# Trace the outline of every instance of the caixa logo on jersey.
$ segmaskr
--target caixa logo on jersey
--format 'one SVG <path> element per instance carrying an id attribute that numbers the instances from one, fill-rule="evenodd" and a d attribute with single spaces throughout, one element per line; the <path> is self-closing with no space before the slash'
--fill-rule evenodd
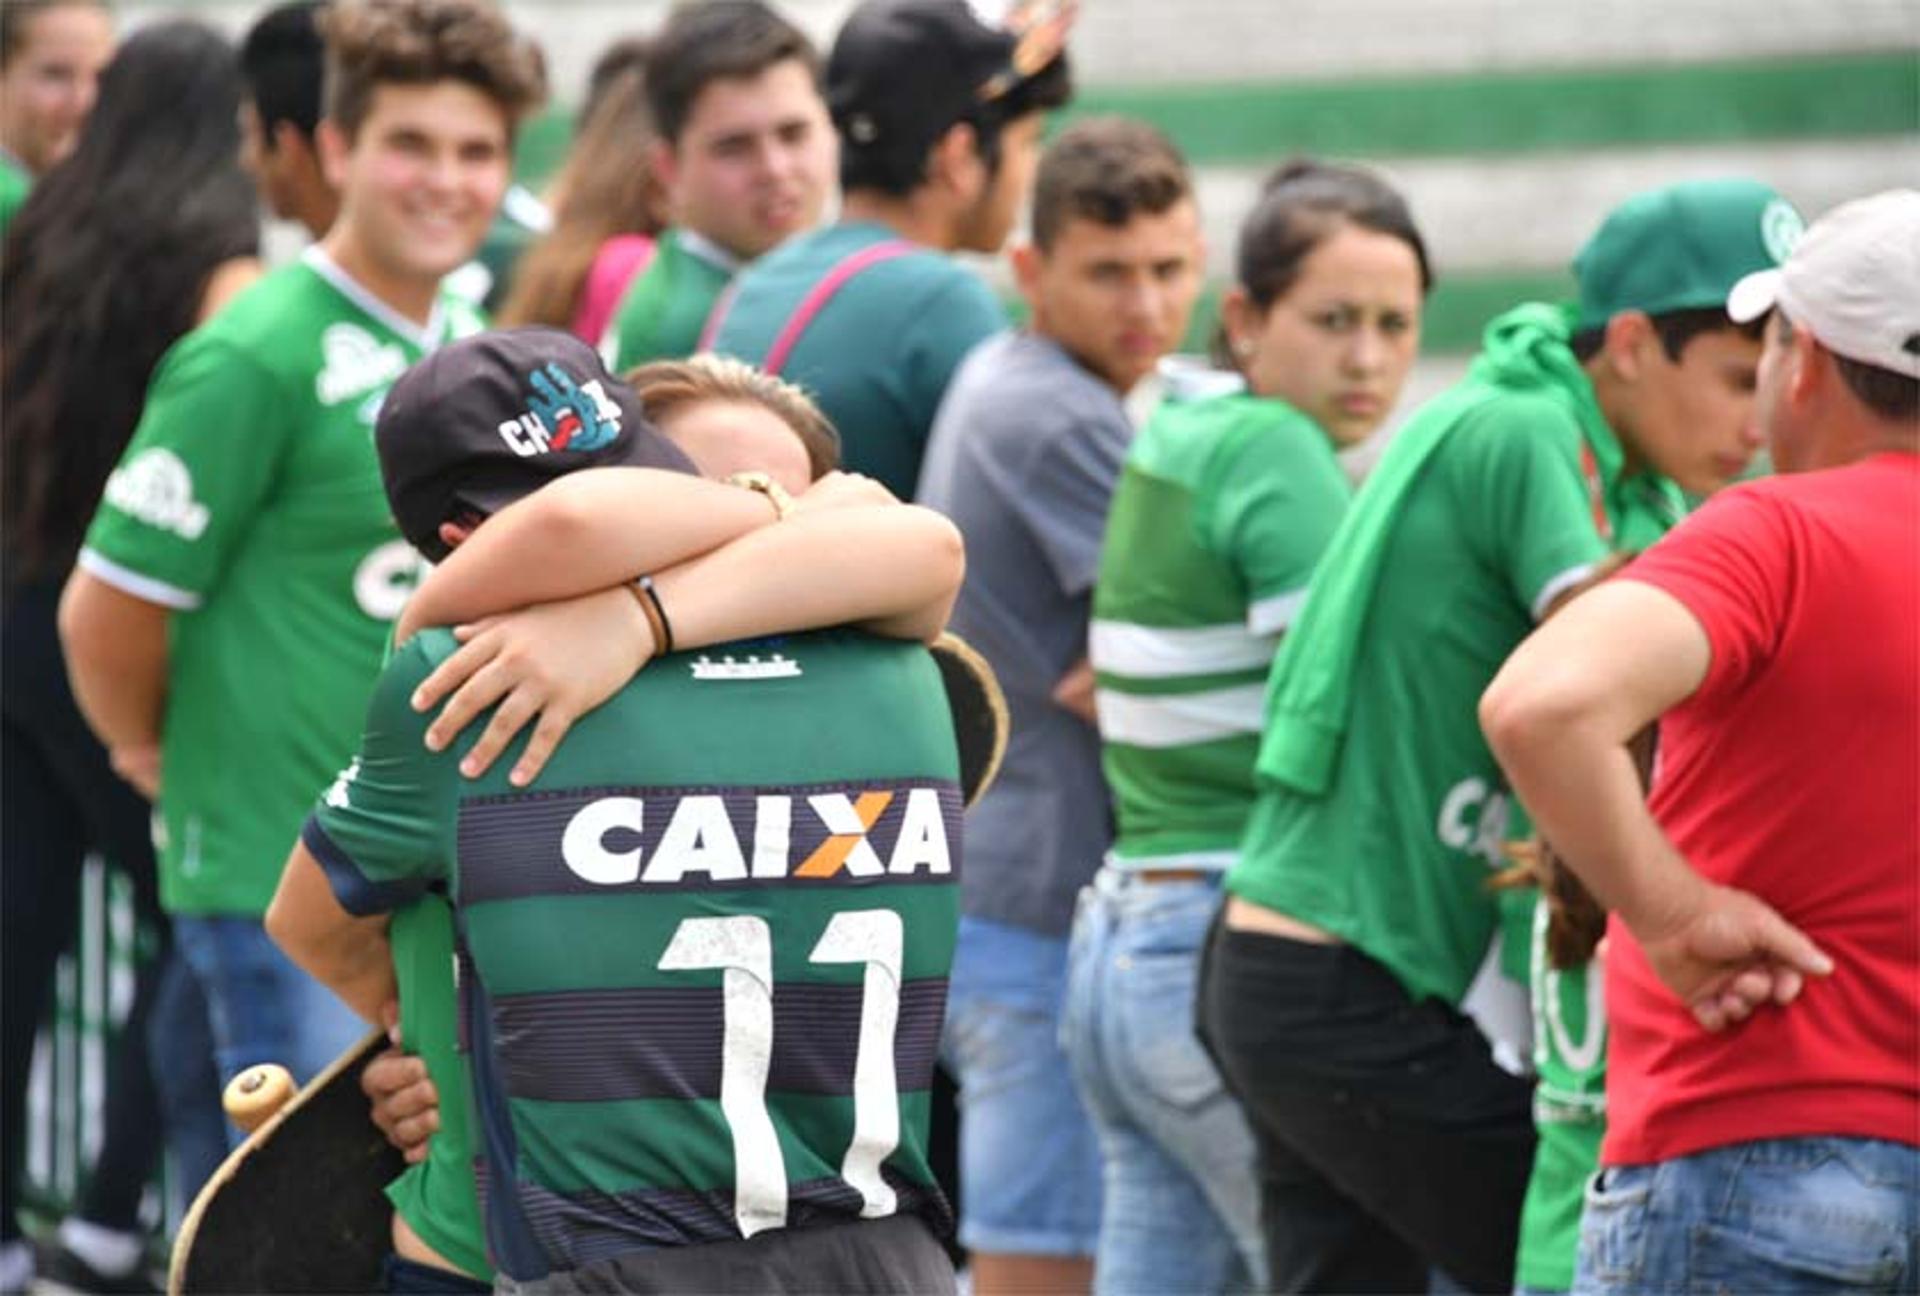
<path id="1" fill-rule="evenodd" d="M 954 881 L 961 807 L 957 785 L 942 782 L 914 786 L 765 788 L 691 791 L 638 789 L 529 802 L 515 797 L 465 804 L 459 817 L 461 892 L 464 902 L 538 894 L 591 892 L 606 889 L 715 889 L 768 883 L 845 885 Z"/>
<path id="2" fill-rule="evenodd" d="M 610 399 L 598 378 L 581 382 L 557 361 L 548 361 L 528 375 L 527 410 L 497 426 L 500 436 L 514 453 L 526 457 L 557 451 L 592 452 L 610 445 L 621 429 L 622 410 Z"/>

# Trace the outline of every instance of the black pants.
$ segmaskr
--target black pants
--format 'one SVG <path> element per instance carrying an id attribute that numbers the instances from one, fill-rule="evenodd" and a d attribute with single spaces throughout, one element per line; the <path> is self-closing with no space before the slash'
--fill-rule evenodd
<path id="1" fill-rule="evenodd" d="M 804 1229 L 772 1229 L 740 1241 L 635 1252 L 516 1289 L 510 1282 L 498 1283 L 499 1289 L 549 1293 L 629 1293 L 640 1296 L 701 1293 L 705 1296 L 815 1296 L 821 1292 L 847 1296 L 907 1294 L 914 1296 L 952 1296 L 956 1289 L 955 1271 L 941 1243 L 917 1216 L 893 1216 Z"/>
<path id="2" fill-rule="evenodd" d="M 1436 1000 L 1413 1001 L 1387 968 L 1350 946 L 1313 944 L 1227 929 L 1216 920 L 1202 963 L 1197 1020 L 1202 1039 L 1249 1116 L 1257 1141 L 1263 1229 L 1274 1291 L 1424 1292 L 1433 1266 L 1474 1291 L 1511 1291 L 1520 1212 L 1534 1151 L 1529 1084 L 1499 1069 L 1472 1021 Z"/>
<path id="3" fill-rule="evenodd" d="M 24 1153 L 25 1109 L 34 1036 L 47 1008 L 55 963 L 76 937 L 82 860 L 88 850 L 100 850 L 132 880 L 138 922 L 163 942 L 167 925 L 158 907 L 147 803 L 111 772 L 105 753 L 87 728 L 71 698 L 55 630 L 58 582 L 42 582 L 19 590 L 4 620 L 4 673 L 0 675 L 0 1161 L 0 1240 L 15 1238 Z M 140 960 L 132 1009 L 109 1057 L 103 1139 L 76 1212 L 83 1218 L 121 1231 L 136 1229 L 138 1204 L 161 1149 L 162 1120 L 146 1050 L 146 1021 L 158 983 L 160 959 Z"/>

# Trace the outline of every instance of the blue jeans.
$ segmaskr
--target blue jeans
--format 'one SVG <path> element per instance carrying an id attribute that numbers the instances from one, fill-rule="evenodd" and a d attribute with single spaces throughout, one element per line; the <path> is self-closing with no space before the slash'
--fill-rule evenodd
<path id="1" fill-rule="evenodd" d="M 253 1063 L 272 1062 L 288 1067 L 298 1083 L 305 1083 L 364 1035 L 370 1027 L 329 990 L 296 967 L 269 939 L 259 918 L 181 915 L 174 918 L 176 944 L 204 993 L 222 1083 Z M 229 1127 L 229 1140 L 238 1143 L 237 1131 Z"/>
<path id="2" fill-rule="evenodd" d="M 1588 1185 L 1574 1291 L 1584 1293 L 1696 1291 L 1913 1291 L 1920 1280 L 1920 1148 L 1880 1140 L 1810 1137 L 1735 1144 L 1663 1162 L 1604 1170 Z"/>
<path id="3" fill-rule="evenodd" d="M 206 1005 L 198 981 L 176 946 L 166 954 L 155 1003 L 147 1025 L 147 1043 L 173 1161 L 171 1183 L 175 1218 L 183 1218 L 197 1193 L 225 1159 L 229 1151 L 227 1125 L 221 1107 L 221 1079 L 216 1070 L 215 1052 Z"/>
<path id="4" fill-rule="evenodd" d="M 946 1060 L 959 1085 L 961 1187 L 960 1240 L 968 1250 L 997 1255 L 1074 1257 L 1093 1255 L 1100 1228 L 1101 1176 L 1098 1142 L 1074 1086 L 1059 1042 L 1067 947 L 1065 939 L 981 919 L 962 917 L 959 927 L 943 1044 Z"/>
<path id="5" fill-rule="evenodd" d="M 1094 1283 L 1101 1294 L 1265 1289 L 1265 1276 L 1254 1141 L 1244 1115 L 1193 1033 L 1199 951 L 1221 896 L 1217 881 L 1141 880 L 1109 867 L 1081 895 L 1071 942 L 1063 1040 L 1083 1099 L 1098 1131 L 1104 1162 L 1104 1203 Z"/>

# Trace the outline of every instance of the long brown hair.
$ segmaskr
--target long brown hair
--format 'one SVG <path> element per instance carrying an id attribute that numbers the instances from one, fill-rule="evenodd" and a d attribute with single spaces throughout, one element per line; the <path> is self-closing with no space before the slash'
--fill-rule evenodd
<path id="1" fill-rule="evenodd" d="M 574 320 L 591 266 L 604 241 L 621 234 L 658 235 L 665 225 L 665 194 L 648 156 L 654 133 L 646 103 L 644 70 L 640 59 L 629 54 L 626 64 L 606 77 L 603 90 L 590 106 L 564 166 L 548 193 L 555 217 L 553 227 L 519 260 L 511 290 L 497 315 L 500 326 L 543 324 L 566 329 Z"/>

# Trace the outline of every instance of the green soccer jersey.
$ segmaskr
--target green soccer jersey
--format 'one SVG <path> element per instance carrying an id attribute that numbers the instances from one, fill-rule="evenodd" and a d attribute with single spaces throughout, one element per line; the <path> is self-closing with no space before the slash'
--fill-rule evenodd
<path id="1" fill-rule="evenodd" d="M 1305 596 L 1310 573 L 1347 507 L 1352 492 L 1325 433 L 1307 417 L 1278 400 L 1237 394 L 1161 405 L 1132 444 L 1112 503 L 1094 599 L 1089 653 L 1096 672 L 1105 775 L 1114 795 L 1118 824 L 1115 855 L 1138 868 L 1178 856 L 1183 867 L 1231 864 L 1255 798 L 1254 776 L 1264 683 L 1277 641 Z"/>
<path id="2" fill-rule="evenodd" d="M 833 630 L 662 658 L 576 726 L 533 788 L 512 789 L 501 770 L 467 782 L 455 770 L 461 751 L 427 753 L 410 692 L 456 646 L 444 631 L 426 631 L 399 650 L 376 688 L 360 753 L 318 807 L 303 836 L 349 910 L 366 913 L 406 904 L 434 884 L 451 886 L 464 953 L 461 996 L 472 1052 L 484 1217 L 495 1266 L 523 1282 L 625 1251 L 735 1239 L 765 1230 L 919 1212 L 943 1231 L 948 1213 L 926 1163 L 927 1103 L 957 919 L 960 806 L 953 730 L 936 667 L 922 647 Z"/>
<path id="3" fill-rule="evenodd" d="M 315 250 L 303 262 L 268 275 L 169 350 L 155 372 L 142 420 L 108 484 L 79 561 L 83 569 L 120 590 L 171 609 L 159 858 L 163 903 L 173 913 L 258 915 L 264 912 L 306 808 L 351 751 L 388 631 L 416 579 L 420 561 L 391 521 L 371 438 L 375 412 L 392 379 L 443 337 L 477 331 L 481 320 L 468 309 L 445 301 L 424 330 L 395 315 Z"/>
<path id="4" fill-rule="evenodd" d="M 695 352 L 708 316 L 739 268 L 739 263 L 711 241 L 678 227 L 661 234 L 649 263 L 623 293 L 602 348 L 616 374 L 651 360 L 683 358 Z"/>
<path id="5" fill-rule="evenodd" d="M 846 280 L 814 314 L 789 353 L 781 375 L 805 387 L 841 434 L 843 466 L 875 477 L 901 498 L 912 498 L 936 411 L 961 360 L 979 343 L 1009 326 L 1004 311 L 979 277 L 946 254 L 919 247 L 897 257 L 871 264 Z M 714 350 L 763 365 L 775 342 L 815 289 L 852 259 L 899 237 L 887 226 L 873 222 L 842 222 L 788 241 L 740 274 L 714 341 Z"/>
<path id="6" fill-rule="evenodd" d="M 455 951 L 453 914 L 442 889 L 395 910 L 388 930 L 400 1003 L 401 1047 L 422 1059 L 440 1097 L 439 1126 L 428 1143 L 426 1159 L 410 1167 L 386 1189 L 391 1203 L 418 1235 L 441 1256 L 475 1277 L 491 1279 L 472 1165 L 473 1146 L 468 1069 L 458 1046 L 458 1017 L 453 970 Z"/>
<path id="7" fill-rule="evenodd" d="M 10 155 L 0 152 L 0 239 L 4 237 L 14 218 L 24 204 L 32 187 L 32 177 L 18 161 Z"/>
<path id="8" fill-rule="evenodd" d="M 1596 1169 L 1605 1128 L 1606 1024 L 1602 980 L 1590 963 L 1563 970 L 1553 968 L 1546 959 L 1547 904 L 1537 897 L 1532 916 L 1530 980 L 1537 1079 L 1534 1097 L 1534 1118 L 1539 1141 L 1523 1209 L 1516 1278 L 1518 1284 L 1539 1290 L 1564 1291 L 1572 1289 L 1585 1184 Z"/>

